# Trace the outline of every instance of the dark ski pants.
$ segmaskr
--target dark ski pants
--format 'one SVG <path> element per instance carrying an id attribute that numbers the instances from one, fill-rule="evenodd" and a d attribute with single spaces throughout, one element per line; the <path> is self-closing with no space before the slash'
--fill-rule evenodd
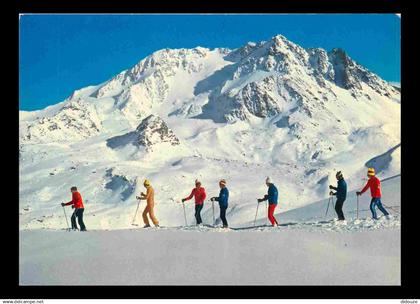
<path id="1" fill-rule="evenodd" d="M 224 227 L 228 227 L 228 223 L 226 219 L 226 213 L 227 207 L 221 206 L 219 204 L 220 210 L 220 218 L 222 221 Z"/>
<path id="2" fill-rule="evenodd" d="M 372 217 L 373 219 L 377 219 L 377 214 L 375 208 L 378 207 L 378 208 L 385 216 L 389 215 L 389 214 L 385 208 L 383 206 L 380 198 L 372 198 L 370 206 L 370 209 L 372 213 Z"/>
<path id="3" fill-rule="evenodd" d="M 83 221 L 83 216 L 84 208 L 78 208 L 77 210 L 76 208 L 72 215 L 71 220 L 72 229 L 78 229 L 76 222 L 76 216 L 78 221 L 78 223 L 81 231 L 85 231 L 86 229 L 85 225 Z"/>
<path id="4" fill-rule="evenodd" d="M 195 207 L 195 216 L 197 225 L 202 223 L 201 214 L 200 214 L 203 207 L 204 203 L 202 204 L 196 204 Z"/>
<path id="5" fill-rule="evenodd" d="M 345 220 L 345 219 L 342 209 L 343 205 L 345 201 L 345 199 L 337 199 L 335 206 L 335 210 L 338 216 L 338 219 L 341 220 Z"/>

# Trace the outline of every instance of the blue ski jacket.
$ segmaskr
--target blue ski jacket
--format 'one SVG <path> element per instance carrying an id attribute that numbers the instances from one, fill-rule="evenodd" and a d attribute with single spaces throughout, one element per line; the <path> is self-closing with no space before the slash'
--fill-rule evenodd
<path id="1" fill-rule="evenodd" d="M 227 208 L 228 206 L 229 191 L 228 190 L 225 186 L 224 188 L 221 188 L 219 195 L 220 196 L 216 198 L 216 201 L 218 201 L 220 207 Z"/>
<path id="2" fill-rule="evenodd" d="M 338 200 L 344 200 L 346 199 L 347 191 L 347 185 L 344 179 L 340 179 L 337 184 L 337 188 L 333 188 L 335 191 L 336 189 L 336 196 Z"/>
<path id="3" fill-rule="evenodd" d="M 278 201 L 278 191 L 275 185 L 271 183 L 269 186 L 268 190 L 268 194 L 264 197 L 263 201 L 268 200 L 269 205 L 273 204 L 276 205 L 277 205 Z"/>

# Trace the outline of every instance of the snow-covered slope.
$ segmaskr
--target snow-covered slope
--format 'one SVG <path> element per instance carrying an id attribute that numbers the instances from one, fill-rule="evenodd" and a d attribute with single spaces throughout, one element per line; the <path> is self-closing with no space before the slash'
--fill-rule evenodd
<path id="1" fill-rule="evenodd" d="M 20 221 L 22 229 L 45 227 L 56 228 L 63 226 L 59 203 L 70 198 L 69 187 L 77 185 L 85 201 L 88 228 L 125 228 L 129 226 L 136 206 L 135 195 L 143 191 L 142 179 L 149 178 L 156 191 L 156 214 L 163 225 L 182 225 L 183 216 L 177 201 L 189 193 L 196 178 L 200 178 L 210 197 L 218 193 L 217 180 L 226 178 L 231 195 L 228 213 L 235 225 L 248 221 L 255 211 L 255 200 L 266 192 L 265 177 L 270 175 L 280 190 L 279 211 L 288 211 L 327 197 L 329 183 L 334 183 L 335 170 L 343 170 L 350 189 L 360 188 L 363 184 L 367 166 L 375 166 L 381 179 L 400 173 L 400 91 L 354 61 L 340 48 L 328 52 L 320 48 L 305 49 L 279 35 L 267 41 L 247 44 L 236 50 L 221 48 L 211 50 L 200 47 L 192 49 L 160 50 L 143 59 L 136 65 L 101 84 L 77 90 L 63 102 L 40 111 L 20 112 Z M 191 224 L 193 203 L 187 203 L 187 212 Z M 207 202 L 203 215 L 208 219 L 210 206 Z"/>
<path id="2" fill-rule="evenodd" d="M 38 230 L 21 232 L 19 279 L 20 285 L 227 285 L 401 285 L 401 274 L 400 233 L 396 230 L 366 231 L 344 234 L 312 232 L 298 230 L 261 232 L 257 231 L 243 231 L 236 233 L 184 231 L 180 230 L 141 231 L 135 230 L 94 231 L 84 234 L 59 231 Z"/>

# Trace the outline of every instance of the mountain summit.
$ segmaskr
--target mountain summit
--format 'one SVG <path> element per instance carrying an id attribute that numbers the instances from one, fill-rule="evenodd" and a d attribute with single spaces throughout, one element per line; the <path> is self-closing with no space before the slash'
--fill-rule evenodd
<path id="1" fill-rule="evenodd" d="M 211 50 L 200 47 L 192 49 L 166 49 L 156 52 L 142 60 L 132 68 L 121 73 L 101 85 L 76 91 L 55 111 L 38 111 L 40 115 L 21 129 L 22 140 L 33 140 L 46 141 L 83 139 L 97 134 L 104 122 L 117 119 L 119 126 L 132 127 L 138 125 L 138 121 L 151 114 L 174 115 L 211 119 L 216 122 L 230 122 L 260 118 L 272 117 L 295 109 L 310 119 L 315 109 L 322 109 L 326 103 L 342 103 L 344 98 L 358 102 L 373 102 L 380 97 L 399 102 L 400 93 L 397 89 L 351 59 L 342 49 L 336 48 L 328 52 L 320 48 L 305 49 L 291 42 L 280 34 L 267 41 L 258 43 L 249 43 L 239 49 L 231 50 L 222 48 Z M 112 123 L 108 126 L 113 128 L 118 124 Z M 67 135 L 60 138 L 59 132 Z"/>

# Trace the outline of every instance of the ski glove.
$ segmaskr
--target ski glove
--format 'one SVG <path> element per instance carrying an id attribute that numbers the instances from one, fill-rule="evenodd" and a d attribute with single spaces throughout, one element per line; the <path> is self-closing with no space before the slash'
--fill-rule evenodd
<path id="1" fill-rule="evenodd" d="M 62 205 L 64 208 L 65 204 L 66 203 L 61 203 L 61 207 Z"/>
<path id="2" fill-rule="evenodd" d="M 182 203 L 186 201 L 185 199 L 180 200 L 182 201 Z"/>
<path id="3" fill-rule="evenodd" d="M 334 189 L 334 186 L 330 185 L 329 184 L 329 189 Z"/>
<path id="4" fill-rule="evenodd" d="M 356 193 L 357 196 L 360 196 L 361 194 L 360 190 L 359 192 L 358 190 Z"/>
<path id="5" fill-rule="evenodd" d="M 216 197 L 213 197 L 210 199 L 212 202 L 216 200 Z"/>
<path id="6" fill-rule="evenodd" d="M 263 200 L 264 199 L 257 199 L 258 203 L 261 203 Z"/>
<path id="7" fill-rule="evenodd" d="M 331 191 L 330 192 L 329 194 L 332 196 L 337 194 Z"/>

